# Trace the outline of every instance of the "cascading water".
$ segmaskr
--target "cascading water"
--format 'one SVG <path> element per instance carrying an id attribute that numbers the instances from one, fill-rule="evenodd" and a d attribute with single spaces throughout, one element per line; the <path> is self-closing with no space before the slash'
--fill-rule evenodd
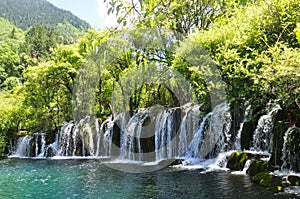
<path id="1" fill-rule="evenodd" d="M 111 155 L 112 142 L 113 130 L 114 122 L 110 116 L 101 126 L 101 129 L 103 129 L 103 138 L 104 152 L 104 156 L 106 156 L 110 157 L 112 154 Z M 100 145 L 99 148 L 100 150 Z"/>
<path id="2" fill-rule="evenodd" d="M 180 128 L 179 142 L 178 147 L 178 156 L 180 157 L 184 156 L 188 149 L 189 144 L 193 138 L 195 132 L 197 132 L 196 135 L 200 133 L 198 129 L 202 129 L 201 128 L 201 124 L 199 128 L 199 125 L 201 116 L 200 113 L 200 107 L 201 106 L 190 103 L 186 105 L 183 108 L 185 114 L 182 120 Z"/>
<path id="3" fill-rule="evenodd" d="M 266 115 L 261 116 L 258 122 L 258 124 L 253 135 L 253 145 L 252 150 L 259 151 L 264 151 L 271 152 L 272 146 L 272 132 L 274 124 L 274 118 L 278 111 L 279 110 L 281 109 L 280 105 L 276 105 L 271 109 L 270 113 L 269 111 Z"/>
<path id="4" fill-rule="evenodd" d="M 17 148 L 15 154 L 16 157 L 30 157 L 31 155 L 31 150 L 32 140 L 33 138 L 31 136 L 27 135 L 24 137 L 20 137 L 18 140 L 17 144 Z"/>
<path id="5" fill-rule="evenodd" d="M 176 151 L 177 148 L 176 143 L 177 143 L 175 138 L 176 130 L 174 124 L 174 118 L 176 109 L 166 109 L 159 113 L 155 121 L 155 147 L 156 161 L 162 160 L 163 159 L 175 157 L 177 156 Z"/>
<path id="6" fill-rule="evenodd" d="M 221 104 L 215 107 L 211 113 L 210 117 L 208 117 L 208 125 L 206 129 L 205 127 L 204 134 L 204 138 L 202 141 L 202 143 L 200 151 L 200 157 L 214 157 L 219 154 L 217 153 L 223 152 L 230 148 L 230 140 L 231 136 L 230 132 L 231 124 L 231 116 L 229 110 L 230 108 L 228 104 L 224 103 Z"/>
<path id="7" fill-rule="evenodd" d="M 283 163 L 282 164 L 281 169 L 284 170 L 288 169 L 289 170 L 300 171 L 300 147 L 299 143 L 300 139 L 300 129 L 296 127 L 290 127 L 285 133 L 284 138 L 284 142 L 282 151 L 282 155 L 281 159 Z"/>
<path id="8" fill-rule="evenodd" d="M 140 161 L 142 157 L 141 156 L 142 152 L 141 145 L 141 132 L 143 124 L 145 120 L 148 116 L 149 109 L 142 109 L 144 110 L 140 110 L 132 117 L 131 117 L 125 129 L 124 136 L 124 151 L 121 151 L 121 157 L 122 159 L 135 160 Z"/>
<path id="9" fill-rule="evenodd" d="M 139 161 L 144 160 L 143 153 L 143 147 L 149 150 L 141 141 L 143 132 L 145 133 L 144 125 L 152 121 L 153 125 L 150 129 L 151 134 L 146 143 L 150 143 L 153 135 L 153 147 L 154 157 L 148 159 L 158 161 L 163 159 L 170 158 L 187 156 L 188 157 L 199 158 L 202 148 L 203 137 L 215 147 L 215 151 L 223 151 L 222 146 L 227 143 L 230 124 L 229 106 L 224 103 L 214 108 L 212 112 L 208 114 L 201 120 L 202 115 L 200 111 L 200 106 L 196 104 L 190 103 L 182 107 L 165 109 L 161 105 L 146 109 L 140 109 L 132 116 L 128 113 L 123 113 L 117 114 L 114 118 L 111 116 L 104 121 L 100 126 L 98 120 L 88 116 L 78 122 L 72 121 L 64 124 L 56 138 L 55 142 L 47 146 L 45 142 L 45 135 L 39 133 L 36 138 L 41 140 L 41 146 L 36 145 L 36 156 L 40 157 L 44 156 L 48 157 L 55 156 L 83 156 L 112 157 L 112 149 L 113 137 L 119 137 L 112 134 L 119 133 L 120 153 L 120 158 L 125 159 Z M 113 131 L 116 125 L 120 128 L 115 132 Z"/>
<path id="10" fill-rule="evenodd" d="M 245 121 L 246 123 L 248 119 L 248 117 L 251 113 L 251 105 L 248 105 L 245 110 L 244 115 L 243 121 L 240 123 L 240 127 L 237 134 L 235 141 L 234 148 L 239 151 L 243 150 L 241 148 L 241 136 Z M 248 104 L 248 103 L 249 102 L 245 103 Z"/>
<path id="11" fill-rule="evenodd" d="M 170 108 L 165 108 L 161 106 L 138 110 L 134 113 L 130 112 L 116 114 L 109 117 L 99 125 L 98 119 L 88 116 L 78 122 L 72 121 L 64 124 L 59 132 L 56 136 L 55 142 L 47 146 L 44 134 L 39 133 L 36 138 L 41 145 L 36 145 L 36 157 L 71 156 L 119 157 L 122 160 L 145 161 L 158 161 L 170 158 L 191 159 L 196 159 L 200 160 L 217 157 L 232 149 L 240 149 L 240 132 L 243 126 L 242 122 L 236 139 L 232 138 L 230 133 L 231 123 L 230 105 L 224 103 L 217 106 L 209 113 L 205 115 L 200 111 L 200 105 L 189 103 L 182 107 Z M 31 154 L 31 146 L 34 140 L 29 136 L 19 139 L 17 149 L 15 155 L 21 157 L 29 157 Z M 262 116 L 255 132 L 267 132 L 263 129 L 270 129 L 273 117 L 280 107 L 275 107 L 266 116 Z M 250 106 L 245 110 L 244 117 L 244 123 L 250 111 Z M 150 158 L 143 156 L 152 151 L 152 154 Z M 281 159 L 288 161 L 286 155 Z M 148 130 L 151 135 L 145 134 Z M 230 143 L 233 139 L 236 143 Z"/>
<path id="12" fill-rule="evenodd" d="M 35 152 L 35 156 L 38 157 L 44 157 L 45 155 L 45 148 L 46 144 L 45 135 L 44 133 L 36 133 L 35 136 L 35 147 L 36 145 Z M 41 142 L 41 147 L 40 145 Z M 40 141 L 39 139 L 40 137 Z"/>
<path id="13" fill-rule="evenodd" d="M 65 123 L 61 129 L 60 134 L 60 144 L 59 155 L 62 156 L 72 156 L 74 153 L 74 148 L 76 151 L 76 144 L 73 143 L 76 142 L 76 136 L 77 132 L 75 127 L 75 131 L 73 131 L 75 125 L 74 122 L 69 122 L 71 123 Z"/>
<path id="14" fill-rule="evenodd" d="M 49 157 L 58 155 L 58 148 L 59 144 L 58 135 L 57 133 L 55 136 L 55 141 L 47 146 L 46 148 L 45 157 Z"/>
<path id="15" fill-rule="evenodd" d="M 94 156 L 95 154 L 94 146 L 94 142 L 93 135 L 90 123 L 91 121 L 89 120 L 91 120 L 90 116 L 87 116 L 86 119 L 86 127 L 84 131 L 86 132 L 86 133 L 82 133 L 84 134 L 82 135 L 87 135 L 85 134 L 87 133 L 88 144 L 88 154 L 90 154 L 90 156 Z M 85 140 L 84 136 L 83 137 L 83 142 L 82 142 L 83 144 Z"/>
<path id="16" fill-rule="evenodd" d="M 201 142 L 204 130 L 205 125 L 207 120 L 211 115 L 213 113 L 208 113 L 203 119 L 201 123 L 199 128 L 194 136 L 194 137 L 191 143 L 190 143 L 188 151 L 187 151 L 185 156 L 188 158 L 200 158 L 199 153 L 201 145 Z"/>

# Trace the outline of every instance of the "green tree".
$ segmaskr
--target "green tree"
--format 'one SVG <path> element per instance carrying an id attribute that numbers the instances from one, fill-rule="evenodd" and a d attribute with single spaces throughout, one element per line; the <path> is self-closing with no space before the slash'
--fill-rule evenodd
<path id="1" fill-rule="evenodd" d="M 45 130 L 53 129 L 55 127 L 59 125 L 64 121 L 69 121 L 72 117 L 72 102 L 73 82 L 76 76 L 76 71 L 71 64 L 67 63 L 60 63 L 56 64 L 55 62 L 52 61 L 48 62 L 42 63 L 37 66 L 29 67 L 26 70 L 24 74 L 24 79 L 25 81 L 23 90 L 24 94 L 24 105 L 28 111 L 28 118 L 30 122 L 27 127 L 32 131 Z"/>
<path id="2" fill-rule="evenodd" d="M 23 46 L 23 47 L 28 55 L 32 58 L 38 60 L 36 61 L 40 61 L 44 60 L 45 61 L 49 59 L 52 52 L 55 47 L 57 46 L 58 36 L 54 29 L 49 27 L 40 25 L 36 25 L 36 26 L 31 27 L 25 36 L 25 42 Z"/>

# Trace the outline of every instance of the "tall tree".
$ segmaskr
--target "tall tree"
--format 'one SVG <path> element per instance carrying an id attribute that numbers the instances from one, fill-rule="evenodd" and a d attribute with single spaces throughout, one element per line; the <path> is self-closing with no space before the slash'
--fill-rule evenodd
<path id="1" fill-rule="evenodd" d="M 25 40 L 24 47 L 26 51 L 30 57 L 39 61 L 43 60 L 47 60 L 50 56 L 53 49 L 53 48 L 57 46 L 58 36 L 54 29 L 49 27 L 40 25 L 36 25 L 36 26 L 31 27 L 25 36 Z"/>

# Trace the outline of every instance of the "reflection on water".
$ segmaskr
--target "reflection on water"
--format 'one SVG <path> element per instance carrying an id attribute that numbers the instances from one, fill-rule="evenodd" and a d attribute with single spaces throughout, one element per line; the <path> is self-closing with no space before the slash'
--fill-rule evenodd
<path id="1" fill-rule="evenodd" d="M 123 172 L 112 169 L 102 164 L 100 160 L 53 160 L 7 159 L 0 162 L 0 198 L 22 198 L 26 197 L 31 198 L 256 198 L 272 199 L 275 198 L 287 198 L 287 195 L 275 195 L 252 183 L 248 176 L 239 175 L 235 175 L 225 172 L 214 172 L 203 174 L 196 170 L 176 171 L 172 169 L 165 169 L 153 172 L 136 174 Z"/>

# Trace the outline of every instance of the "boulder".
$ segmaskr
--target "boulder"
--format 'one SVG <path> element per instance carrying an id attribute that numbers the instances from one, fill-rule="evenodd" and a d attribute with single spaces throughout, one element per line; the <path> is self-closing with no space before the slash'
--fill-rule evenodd
<path id="1" fill-rule="evenodd" d="M 246 173 L 251 176 L 254 176 L 259 173 L 264 172 L 272 171 L 273 169 L 272 167 L 268 162 L 260 160 L 252 160 L 250 164 L 248 169 L 247 169 Z"/>
<path id="2" fill-rule="evenodd" d="M 226 167 L 232 170 L 239 171 L 243 170 L 244 167 L 246 162 L 249 158 L 250 154 L 249 153 L 239 152 L 235 152 L 231 154 L 228 158 L 227 164 Z"/>
<path id="3" fill-rule="evenodd" d="M 251 179 L 255 182 L 262 186 L 267 188 L 267 190 L 269 190 L 275 193 L 282 192 L 284 191 L 282 185 L 282 181 L 281 177 L 275 176 L 266 172 L 261 172 L 257 174 Z"/>
<path id="4" fill-rule="evenodd" d="M 288 176 L 288 180 L 291 185 L 294 186 L 300 186 L 300 176 L 293 175 L 289 175 L 291 176 Z"/>

